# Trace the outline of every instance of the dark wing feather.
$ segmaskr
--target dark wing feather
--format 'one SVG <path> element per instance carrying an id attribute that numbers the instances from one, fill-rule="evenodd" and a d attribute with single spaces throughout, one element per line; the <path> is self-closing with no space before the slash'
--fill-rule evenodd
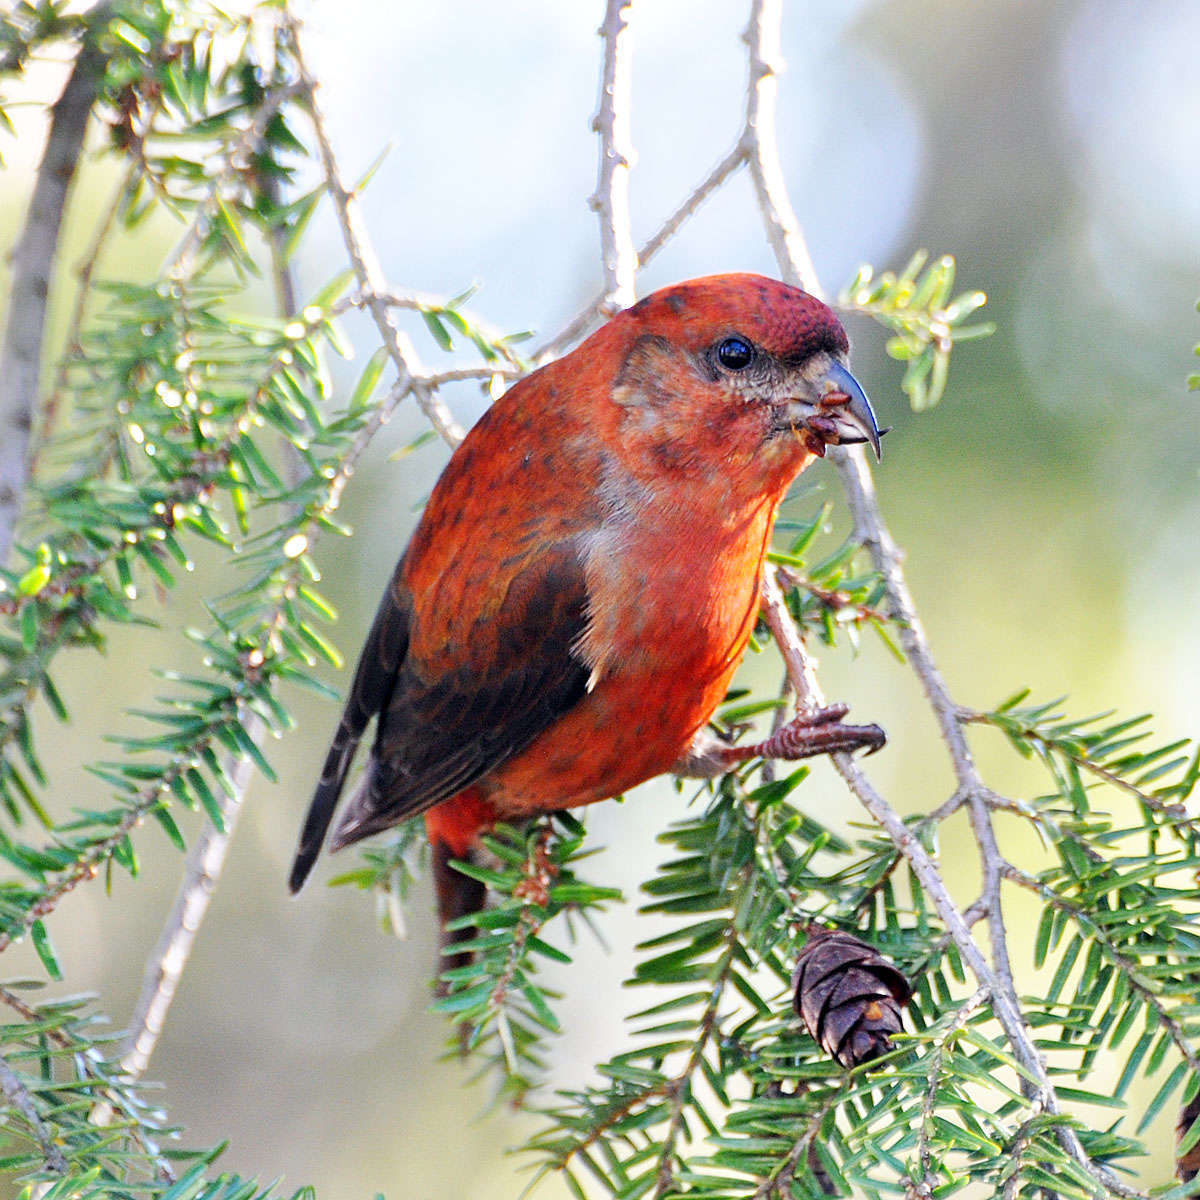
<path id="1" fill-rule="evenodd" d="M 407 597 L 396 585 L 403 565 L 403 559 L 382 599 L 362 650 L 348 699 L 330 748 L 304 823 L 289 880 L 289 889 L 294 894 L 302 887 L 319 854 L 358 744 L 370 719 L 387 706 L 393 693 L 398 671 L 407 653 L 411 613 Z"/>
<path id="2" fill-rule="evenodd" d="M 468 650 L 463 665 L 428 680 L 411 657 L 402 665 L 386 711 L 382 714 L 369 767 L 333 837 L 334 849 L 413 817 L 456 794 L 523 749 L 586 694 L 589 669 L 574 652 L 587 623 L 587 596 L 583 565 L 573 544 L 559 544 L 546 548 L 513 575 L 499 608 L 464 633 Z"/>
<path id="3" fill-rule="evenodd" d="M 408 653 L 414 615 L 398 569 L 368 636 L 342 720 L 332 744 L 305 823 L 289 883 L 293 893 L 302 886 L 322 846 L 355 749 L 371 716 L 379 717 L 371 758 L 332 839 L 333 850 L 392 826 L 451 797 L 521 750 L 585 695 L 589 670 L 573 651 L 587 623 L 587 595 L 583 566 L 575 546 L 568 542 L 549 545 L 512 575 L 498 608 L 461 633 L 463 651 L 455 668 L 432 670 Z"/>

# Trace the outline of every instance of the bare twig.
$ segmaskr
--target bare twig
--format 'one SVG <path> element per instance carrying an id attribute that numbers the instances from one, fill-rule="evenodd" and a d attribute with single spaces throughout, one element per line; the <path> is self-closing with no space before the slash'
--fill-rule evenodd
<path id="1" fill-rule="evenodd" d="M 12 282 L 5 340 L 0 359 L 0 566 L 7 561 L 18 521 L 22 512 L 28 475 L 28 447 L 39 390 L 42 347 L 48 300 L 65 206 L 108 58 L 91 37 L 83 41 L 65 86 L 53 109 L 45 150 L 37 175 L 23 231 L 13 253 Z"/>
<path id="2" fill-rule="evenodd" d="M 746 152 L 744 140 L 740 140 L 724 157 L 663 223 L 637 253 L 638 266 L 645 266 L 679 230 L 686 221 L 697 211 L 707 198 L 721 186 L 729 176 L 746 162 Z"/>
<path id="3" fill-rule="evenodd" d="M 737 144 L 671 214 L 651 237 L 635 254 L 638 268 L 646 266 L 699 208 L 746 160 L 744 144 L 741 139 Z M 531 357 L 539 365 L 556 357 L 567 349 L 604 312 L 605 296 L 603 290 L 558 333 L 533 351 Z"/>
<path id="4" fill-rule="evenodd" d="M 497 378 L 510 381 L 520 377 L 523 373 L 520 368 L 501 366 L 497 364 L 453 369 L 421 375 L 422 381 L 431 387 L 438 388 L 448 383 L 467 381 L 475 381 L 483 383 L 490 383 Z"/>
<path id="5" fill-rule="evenodd" d="M 749 82 L 743 143 L 770 244 L 786 278 L 816 296 L 823 295 L 802 229 L 790 203 L 779 157 L 775 119 L 777 92 L 777 72 L 783 68 L 780 50 L 783 0 L 753 0 L 750 21 L 745 37 L 749 52 Z"/>
<path id="6" fill-rule="evenodd" d="M 423 370 L 411 342 L 396 326 L 385 298 L 388 292 L 381 266 L 367 232 L 356 196 L 344 183 L 317 96 L 319 84 L 309 70 L 302 51 L 300 22 L 290 13 L 286 19 L 290 32 L 297 64 L 319 151 L 327 190 L 336 210 L 345 246 L 369 309 L 398 374 L 399 399 L 411 393 L 434 428 L 447 444 L 455 447 L 465 434 L 433 387 L 425 383 Z"/>
<path id="7" fill-rule="evenodd" d="M 774 248 L 797 264 L 797 282 L 819 296 L 820 288 L 801 229 L 788 200 L 775 142 L 775 103 L 779 57 L 778 24 L 782 0 L 755 0 L 746 40 L 751 49 L 751 75 L 745 122 L 736 144 L 633 256 L 634 269 L 646 266 L 714 191 L 735 171 L 748 162 Z M 601 211 L 605 256 L 605 287 L 564 329 L 532 352 L 533 360 L 540 364 L 560 354 L 578 338 L 597 317 L 611 311 L 612 285 L 607 247 L 612 230 Z M 605 81 L 609 70 L 607 52 L 613 41 L 607 36 L 613 9 L 628 7 L 611 0 L 602 34 L 606 34 Z M 601 186 L 592 202 L 596 208 L 603 193 L 604 167 L 609 161 L 606 144 L 602 158 Z M 599 130 L 604 116 L 603 103 L 595 122 Z M 628 209 L 627 178 L 622 199 Z"/>
<path id="8" fill-rule="evenodd" d="M 960 710 L 951 697 L 932 653 L 901 567 L 900 555 L 879 510 L 870 468 L 864 455 L 841 449 L 833 455 L 849 503 L 857 537 L 864 543 L 884 584 L 888 602 L 907 661 L 917 675 L 936 716 L 943 739 L 949 751 L 961 795 L 966 796 L 973 832 L 980 850 L 993 959 L 1007 994 L 1015 1000 L 1017 994 L 1011 967 L 1000 892 L 1002 857 L 997 843 L 988 802 L 989 792 L 978 772 L 961 725 Z"/>
<path id="9" fill-rule="evenodd" d="M 147 962 L 142 988 L 122 1045 L 120 1066 L 132 1080 L 144 1074 L 158 1041 L 177 987 L 189 960 L 195 937 L 206 915 L 225 862 L 227 851 L 253 770 L 252 760 L 228 755 L 222 765 L 231 787 L 219 800 L 223 829 L 219 829 L 208 819 L 189 850 L 180 887 L 158 941 Z M 265 723 L 252 713 L 245 720 L 246 733 L 259 744 L 265 734 Z"/>
<path id="10" fill-rule="evenodd" d="M 762 606 L 763 616 L 783 657 L 788 677 L 795 691 L 797 708 L 800 713 L 813 712 L 823 707 L 824 701 L 811 659 L 804 644 L 802 635 L 791 617 L 777 573 L 778 569 L 769 565 L 764 570 L 762 582 Z"/>
<path id="11" fill-rule="evenodd" d="M 388 306 L 419 312 L 446 310 L 456 307 L 454 303 L 441 296 L 418 292 L 400 293 L 389 291 L 375 297 L 360 291 L 349 299 L 355 307 L 370 309 L 373 301 L 377 299 Z M 509 365 L 507 373 L 512 374 L 519 370 L 521 359 L 506 341 L 504 335 L 472 314 L 472 323 Z M 421 377 L 426 383 L 435 376 L 427 374 Z M 492 373 L 504 373 L 505 368 L 500 368 Z"/>
<path id="12" fill-rule="evenodd" d="M 801 229 L 788 200 L 776 146 L 775 120 L 776 74 L 780 66 L 778 31 L 783 0 L 755 0 L 745 38 L 750 48 L 750 79 L 745 122 L 736 144 L 633 256 L 633 270 L 644 267 L 679 230 L 689 217 L 742 165 L 748 162 L 774 249 L 798 266 L 795 281 L 817 296 L 821 290 Z M 600 203 L 605 191 L 605 166 L 615 163 L 604 143 L 601 162 L 601 184 L 591 202 L 601 213 L 604 248 L 605 288 L 560 332 L 533 351 L 532 358 L 540 364 L 558 355 L 574 342 L 598 316 L 610 313 L 615 275 L 610 271 L 609 240 L 617 241 Z M 609 79 L 611 52 L 614 40 L 608 30 L 626 28 L 619 11 L 629 6 L 612 0 L 601 33 L 606 37 L 605 88 Z M 621 183 L 620 201 L 628 212 L 627 177 Z M 605 93 L 602 89 L 602 103 L 595 127 L 603 131 Z"/>
<path id="13" fill-rule="evenodd" d="M 638 265 L 632 237 L 629 191 L 629 178 L 633 155 L 630 127 L 631 91 L 631 40 L 628 27 L 628 14 L 632 0 L 607 0 L 604 22 L 599 32 L 604 41 L 604 57 L 599 108 L 592 125 L 601 140 L 598 184 L 590 203 L 600 220 L 604 293 L 602 312 L 614 313 L 632 304 L 636 298 L 635 277 Z"/>

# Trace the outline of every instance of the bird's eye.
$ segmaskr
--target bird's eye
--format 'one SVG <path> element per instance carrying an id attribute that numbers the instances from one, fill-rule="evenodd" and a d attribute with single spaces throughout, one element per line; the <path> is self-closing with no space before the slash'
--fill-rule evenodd
<path id="1" fill-rule="evenodd" d="M 717 347 L 717 357 L 722 366 L 730 370 L 741 370 L 750 364 L 754 357 L 754 350 L 750 343 L 738 336 L 732 336 L 721 341 Z"/>

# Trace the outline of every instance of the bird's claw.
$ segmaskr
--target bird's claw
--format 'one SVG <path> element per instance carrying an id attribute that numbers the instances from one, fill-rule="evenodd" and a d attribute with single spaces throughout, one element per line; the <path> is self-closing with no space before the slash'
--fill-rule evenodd
<path id="1" fill-rule="evenodd" d="M 756 757 L 794 761 L 818 755 L 866 749 L 869 754 L 877 751 L 887 742 L 883 729 L 876 725 L 854 726 L 841 723 L 850 710 L 846 704 L 834 704 L 816 710 L 800 713 L 764 741 L 750 745 L 726 747 L 721 752 L 728 764 L 737 764 Z"/>

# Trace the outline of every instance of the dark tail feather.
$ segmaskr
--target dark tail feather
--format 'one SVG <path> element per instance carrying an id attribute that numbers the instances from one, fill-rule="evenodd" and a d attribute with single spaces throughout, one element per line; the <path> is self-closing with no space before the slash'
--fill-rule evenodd
<path id="1" fill-rule="evenodd" d="M 474 939 L 477 930 L 472 926 L 455 930 L 447 930 L 446 925 L 457 918 L 479 912 L 484 908 L 486 897 L 486 884 L 459 872 L 450 865 L 452 859 L 464 857 L 455 853 L 441 840 L 431 840 L 432 876 L 436 894 L 441 930 L 442 959 L 440 969 L 447 970 L 468 965 L 472 957 L 470 952 L 453 952 L 454 945 Z"/>
<path id="2" fill-rule="evenodd" d="M 352 730 L 343 720 L 331 745 L 325 764 L 306 817 L 288 882 L 290 892 L 295 895 L 304 885 L 321 850 L 361 734 Z"/>

